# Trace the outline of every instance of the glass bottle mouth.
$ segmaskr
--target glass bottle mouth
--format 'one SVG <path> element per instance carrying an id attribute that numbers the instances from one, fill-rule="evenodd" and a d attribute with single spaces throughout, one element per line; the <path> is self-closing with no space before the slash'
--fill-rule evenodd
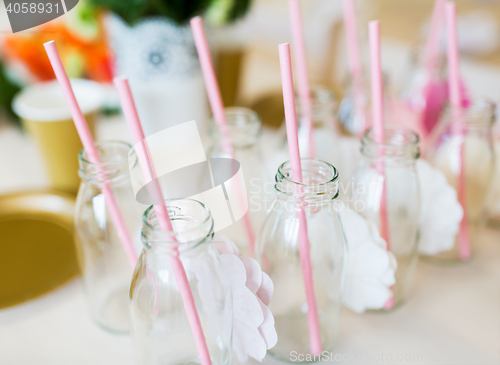
<path id="1" fill-rule="evenodd" d="M 229 107 L 224 109 L 226 118 L 227 125 L 223 126 L 219 126 L 212 117 L 210 120 L 209 130 L 210 134 L 216 138 L 220 138 L 224 133 L 228 133 L 231 138 L 231 142 L 234 147 L 242 147 L 254 144 L 257 140 L 261 132 L 261 127 L 262 127 L 260 119 L 257 113 L 250 109 L 242 107 Z"/>
<path id="2" fill-rule="evenodd" d="M 334 166 L 326 162 L 316 159 L 301 159 L 302 173 L 303 182 L 299 183 L 293 179 L 290 161 L 283 163 L 278 169 L 275 179 L 276 183 L 275 188 L 279 195 L 287 199 L 298 200 L 303 203 L 330 201 L 336 198 L 339 194 L 338 180 L 339 174 Z"/>
<path id="3" fill-rule="evenodd" d="M 142 240 L 146 248 L 163 248 L 170 252 L 177 248 L 179 252 L 186 251 L 206 242 L 212 238 L 214 233 L 214 222 L 208 207 L 202 203 L 193 199 L 185 198 L 183 199 L 165 199 L 165 203 L 174 229 L 174 231 L 165 231 L 161 230 L 157 216 L 153 206 L 151 206 L 143 213 L 143 219 Z"/>
<path id="4" fill-rule="evenodd" d="M 463 109 L 463 119 L 465 126 L 466 130 L 478 130 L 490 128 L 494 124 L 496 117 L 495 113 L 496 111 L 496 104 L 490 100 L 484 99 L 474 99 L 468 107 Z M 452 114 L 451 106 L 448 106 L 446 111 L 448 118 L 451 118 Z"/>
<path id="5" fill-rule="evenodd" d="M 384 139 L 382 143 L 377 142 L 375 139 L 374 132 L 372 127 L 367 130 L 364 135 L 361 142 L 361 153 L 367 158 L 374 159 L 383 158 L 389 160 L 394 160 L 407 159 L 414 160 L 418 159 L 420 155 L 419 142 L 419 136 L 410 129 L 398 125 L 386 124 L 384 127 Z"/>
<path id="6" fill-rule="evenodd" d="M 323 122 L 331 115 L 333 116 L 336 101 L 334 93 L 325 86 L 317 85 L 311 85 L 310 92 L 311 90 L 311 99 L 313 114 L 313 122 Z M 301 104 L 301 99 L 296 91 L 295 99 L 296 103 L 296 113 L 299 119 L 303 114 L 303 107 Z"/>
<path id="7" fill-rule="evenodd" d="M 427 72 L 426 67 L 425 50 L 425 45 L 419 42 L 417 43 L 413 43 L 410 47 L 410 63 L 413 69 L 419 72 Z M 440 52 L 436 54 L 433 60 L 434 69 L 430 71 L 436 72 L 436 76 L 440 76 L 445 74 L 447 66 L 447 60 L 445 52 Z"/>
<path id="8" fill-rule="evenodd" d="M 134 167 L 137 163 L 137 158 L 130 144 L 122 141 L 103 141 L 95 143 L 100 159 L 101 163 L 94 163 L 90 162 L 86 152 L 83 148 L 78 155 L 79 163 L 79 176 L 84 179 L 92 183 L 99 184 L 115 182 L 129 177 L 129 166 Z"/>

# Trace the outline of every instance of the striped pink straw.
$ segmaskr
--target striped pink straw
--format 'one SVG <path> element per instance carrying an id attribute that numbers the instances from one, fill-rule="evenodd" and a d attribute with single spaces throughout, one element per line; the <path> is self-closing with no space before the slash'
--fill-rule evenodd
<path id="1" fill-rule="evenodd" d="M 159 198 L 163 201 L 163 197 L 149 153 L 140 121 L 127 78 L 123 77 L 116 77 L 114 82 L 119 94 L 121 105 L 126 119 L 130 127 L 135 144 L 141 144 L 142 150 L 138 155 L 142 171 L 147 181 L 151 181 L 154 196 Z M 176 255 L 170 256 L 170 260 L 177 283 L 183 300 L 184 306 L 193 335 L 202 365 L 211 365 L 211 360 L 205 338 L 188 279 L 183 265 L 177 253 Z M 156 204 L 154 207 L 162 231 L 173 232 L 173 228 L 166 205 Z"/>
<path id="2" fill-rule="evenodd" d="M 308 144 L 308 149 L 306 152 L 306 157 L 315 158 L 316 156 L 313 131 L 314 127 L 313 122 L 313 110 L 311 98 L 310 83 L 308 74 L 307 59 L 302 23 L 300 5 L 299 0 L 289 0 L 289 10 L 290 14 L 292 38 L 294 47 L 294 52 L 293 52 L 297 73 L 298 89 L 301 111 L 303 127 L 305 128 Z"/>
<path id="3" fill-rule="evenodd" d="M 460 151 L 460 173 L 457 184 L 458 199 L 464 210 L 464 214 L 460 226 L 458 241 L 459 258 L 464 261 L 469 259 L 471 255 L 471 250 L 466 211 L 465 173 L 464 158 L 464 124 L 462 112 L 462 98 L 458 41 L 456 17 L 456 5 L 452 2 L 447 2 L 446 7 L 447 50 L 449 81 L 448 82 L 453 121 L 451 126 L 452 130 L 452 134 L 461 138 Z"/>
<path id="4" fill-rule="evenodd" d="M 382 145 L 385 143 L 384 131 L 383 86 L 383 81 L 381 65 L 380 44 L 380 25 L 378 21 L 370 21 L 369 26 L 370 60 L 371 74 L 372 113 L 374 139 L 377 144 Z M 378 167 L 379 172 L 383 177 L 383 187 L 381 199 L 380 216 L 380 230 L 381 235 L 386 241 L 388 250 L 390 250 L 390 242 L 387 209 L 387 197 L 386 184 L 385 167 L 382 160 Z M 393 296 L 385 305 L 385 309 L 390 309 L 395 305 Z M 380 158 L 382 156 L 383 151 L 379 151 Z"/>
<path id="5" fill-rule="evenodd" d="M 192 18 L 190 22 L 199 59 L 213 116 L 216 123 L 222 131 L 222 146 L 224 153 L 234 158 L 234 152 L 231 143 L 229 132 L 227 128 L 227 122 L 222 99 L 218 83 L 216 77 L 204 28 L 202 18 L 199 16 Z M 243 216 L 243 222 L 249 245 L 250 256 L 254 256 L 255 235 L 248 213 Z M 240 193 L 238 196 L 240 200 L 244 200 L 244 194 Z"/>
<path id="6" fill-rule="evenodd" d="M 279 52 L 281 73 L 283 94 L 287 136 L 290 159 L 293 181 L 297 183 L 302 183 L 302 172 L 298 141 L 297 123 L 291 62 L 290 47 L 288 43 L 279 45 Z M 305 212 L 302 207 L 297 213 L 297 217 L 299 221 L 299 250 L 305 287 L 308 309 L 307 313 L 309 334 L 310 348 L 312 354 L 322 354 L 322 349 L 321 336 L 319 326 L 316 301 L 314 292 L 313 277 L 310 255 L 310 245 L 308 237 L 307 224 Z"/>
<path id="7" fill-rule="evenodd" d="M 60 85 L 69 108 L 76 128 L 90 162 L 96 164 L 101 163 L 100 157 L 89 128 L 82 112 L 78 104 L 71 86 L 71 84 L 63 65 L 56 45 L 54 41 L 50 41 L 43 44 L 57 79 Z M 137 255 L 134 249 L 132 240 L 119 209 L 112 190 L 108 184 L 103 184 L 102 189 L 112 221 L 114 225 L 123 248 L 132 267 L 135 267 L 137 260 Z"/>

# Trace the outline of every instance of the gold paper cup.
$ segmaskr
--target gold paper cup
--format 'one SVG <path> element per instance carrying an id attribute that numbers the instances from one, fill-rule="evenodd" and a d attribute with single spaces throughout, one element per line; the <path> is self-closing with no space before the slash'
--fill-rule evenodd
<path id="1" fill-rule="evenodd" d="M 39 83 L 26 87 L 13 99 L 13 110 L 20 117 L 25 128 L 36 141 L 45 162 L 52 188 L 76 195 L 80 181 L 78 174 L 78 153 L 83 148 L 61 89 L 56 80 L 51 82 Z M 92 81 L 77 79 L 71 81 L 76 98 L 92 132 L 94 132 L 95 122 L 98 112 L 104 103 L 105 97 L 102 86 Z"/>
<path id="2" fill-rule="evenodd" d="M 73 240 L 73 216 L 75 204 L 73 196 L 62 193 L 42 191 L 30 191 L 0 196 L 0 234 L 2 238 L 0 246 L 0 298 L 0 308 L 6 307 L 20 303 L 43 294 L 64 283 L 78 273 L 78 268 Z"/>

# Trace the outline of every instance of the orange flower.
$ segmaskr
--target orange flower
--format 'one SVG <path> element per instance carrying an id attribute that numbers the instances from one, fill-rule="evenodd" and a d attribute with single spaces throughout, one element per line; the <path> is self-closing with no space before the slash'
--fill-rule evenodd
<path id="1" fill-rule="evenodd" d="M 20 63 L 38 81 L 46 81 L 55 77 L 51 66 L 44 49 L 43 43 L 54 39 L 60 51 L 62 60 L 71 77 L 85 77 L 100 82 L 111 82 L 113 77 L 111 55 L 105 36 L 101 22 L 99 20 L 99 31 L 97 36 L 90 40 L 82 37 L 67 27 L 66 22 L 55 20 L 38 27 L 33 31 L 8 35 L 3 40 L 3 56 L 8 63 Z"/>

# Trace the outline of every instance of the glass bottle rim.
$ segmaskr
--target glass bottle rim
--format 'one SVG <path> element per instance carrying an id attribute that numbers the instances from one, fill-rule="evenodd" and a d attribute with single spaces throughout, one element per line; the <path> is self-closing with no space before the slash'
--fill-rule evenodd
<path id="1" fill-rule="evenodd" d="M 96 141 L 95 145 L 99 155 L 101 162 L 95 163 L 90 161 L 84 148 L 78 153 L 79 166 L 79 173 L 80 177 L 92 182 L 103 183 L 108 182 L 112 182 L 118 177 L 122 178 L 123 176 L 128 175 L 129 168 L 133 168 L 137 165 L 138 160 L 132 145 L 126 142 L 118 140 Z M 114 149 L 114 153 L 108 153 Z"/>
<path id="2" fill-rule="evenodd" d="M 256 143 L 260 135 L 262 128 L 262 124 L 259 116 L 254 110 L 243 107 L 228 107 L 224 109 L 227 124 L 221 125 L 217 124 L 213 116 L 211 117 L 209 125 L 209 135 L 215 140 L 221 140 L 223 144 L 227 143 L 225 138 L 229 137 L 229 144 L 234 148 L 243 148 L 251 146 Z"/>
<path id="3" fill-rule="evenodd" d="M 177 198 L 173 199 L 164 199 L 171 221 L 187 221 L 189 217 L 193 218 L 193 215 L 179 215 L 180 208 L 174 205 L 176 202 L 189 203 L 200 208 L 202 216 L 198 221 L 192 220 L 190 221 L 198 223 L 194 226 L 186 230 L 176 231 L 161 231 L 158 220 L 153 205 L 149 206 L 145 211 L 142 217 L 143 227 L 141 234 L 144 243 L 146 247 L 156 246 L 160 246 L 172 248 L 182 246 L 186 249 L 190 249 L 199 245 L 205 242 L 213 235 L 214 225 L 214 221 L 209 209 L 204 203 L 190 198 Z M 179 240 L 179 235 L 186 236 L 192 235 L 201 230 L 204 230 L 200 235 L 188 241 Z"/>
<path id="4" fill-rule="evenodd" d="M 286 174 L 283 173 L 286 168 L 291 170 L 291 161 L 289 160 L 283 163 L 278 167 L 278 171 L 276 175 L 276 181 L 281 181 L 285 181 L 296 186 L 310 187 L 311 186 L 323 186 L 337 182 L 339 174 L 336 168 L 331 164 L 327 162 L 318 159 L 312 158 L 301 158 L 301 165 L 304 169 L 304 162 L 315 162 L 318 166 L 322 166 L 332 170 L 333 172 L 327 181 L 317 183 L 317 182 L 310 184 L 306 183 L 302 183 L 295 181 Z"/>
<path id="5" fill-rule="evenodd" d="M 410 46 L 409 60 L 411 64 L 415 65 L 414 70 L 420 71 L 427 72 L 424 65 L 425 61 L 425 50 L 426 44 L 421 42 L 413 42 Z M 434 59 L 436 62 L 436 67 L 434 71 L 441 73 L 447 68 L 446 54 L 443 50 L 439 50 Z"/>
<path id="6" fill-rule="evenodd" d="M 78 155 L 78 159 L 83 163 L 87 165 L 99 167 L 97 166 L 107 166 L 116 164 L 117 165 L 127 162 L 128 164 L 129 154 L 130 150 L 132 149 L 132 145 L 126 142 L 118 140 L 109 140 L 107 141 L 96 141 L 95 144 L 97 149 L 99 153 L 106 148 L 117 147 L 127 149 L 127 153 L 123 156 L 118 159 L 111 161 L 102 161 L 98 163 L 94 163 L 89 160 L 86 152 L 84 148 L 81 149 Z"/>
<path id="7" fill-rule="evenodd" d="M 370 157 L 374 158 L 381 157 L 400 157 L 407 154 L 415 159 L 420 156 L 419 146 L 420 138 L 414 131 L 404 126 L 389 123 L 384 125 L 384 142 L 380 143 L 375 140 L 373 127 L 368 128 L 364 134 L 361 143 L 361 153 L 366 157 Z"/>
<path id="8" fill-rule="evenodd" d="M 311 99 L 314 106 L 314 102 L 322 103 L 331 102 L 335 100 L 335 92 L 328 87 L 324 85 L 318 84 L 311 84 L 310 87 Z M 300 101 L 300 99 L 297 88 L 295 91 L 296 103 L 297 105 Z"/>
<path id="9" fill-rule="evenodd" d="M 311 98 L 311 102 L 313 111 L 313 115 L 317 114 L 320 109 L 326 105 L 333 104 L 336 100 L 335 92 L 326 86 L 318 84 L 312 84 L 310 87 Z M 299 116 L 301 113 L 301 98 L 299 97 L 298 90 L 295 90 L 295 98 L 296 114 Z"/>
<path id="10" fill-rule="evenodd" d="M 475 129 L 488 128 L 494 123 L 495 119 L 496 104 L 494 101 L 484 98 L 476 98 L 478 99 L 473 99 L 468 107 L 462 109 L 465 125 L 467 129 Z M 449 118 L 452 111 L 450 104 L 447 107 L 447 114 Z"/>
<path id="11" fill-rule="evenodd" d="M 226 118 L 226 126 L 221 126 L 217 124 L 213 116 L 210 119 L 211 124 L 217 129 L 225 128 L 229 129 L 250 128 L 254 127 L 260 129 L 261 123 L 258 113 L 253 110 L 249 108 L 243 107 L 225 107 L 224 111 Z"/>

